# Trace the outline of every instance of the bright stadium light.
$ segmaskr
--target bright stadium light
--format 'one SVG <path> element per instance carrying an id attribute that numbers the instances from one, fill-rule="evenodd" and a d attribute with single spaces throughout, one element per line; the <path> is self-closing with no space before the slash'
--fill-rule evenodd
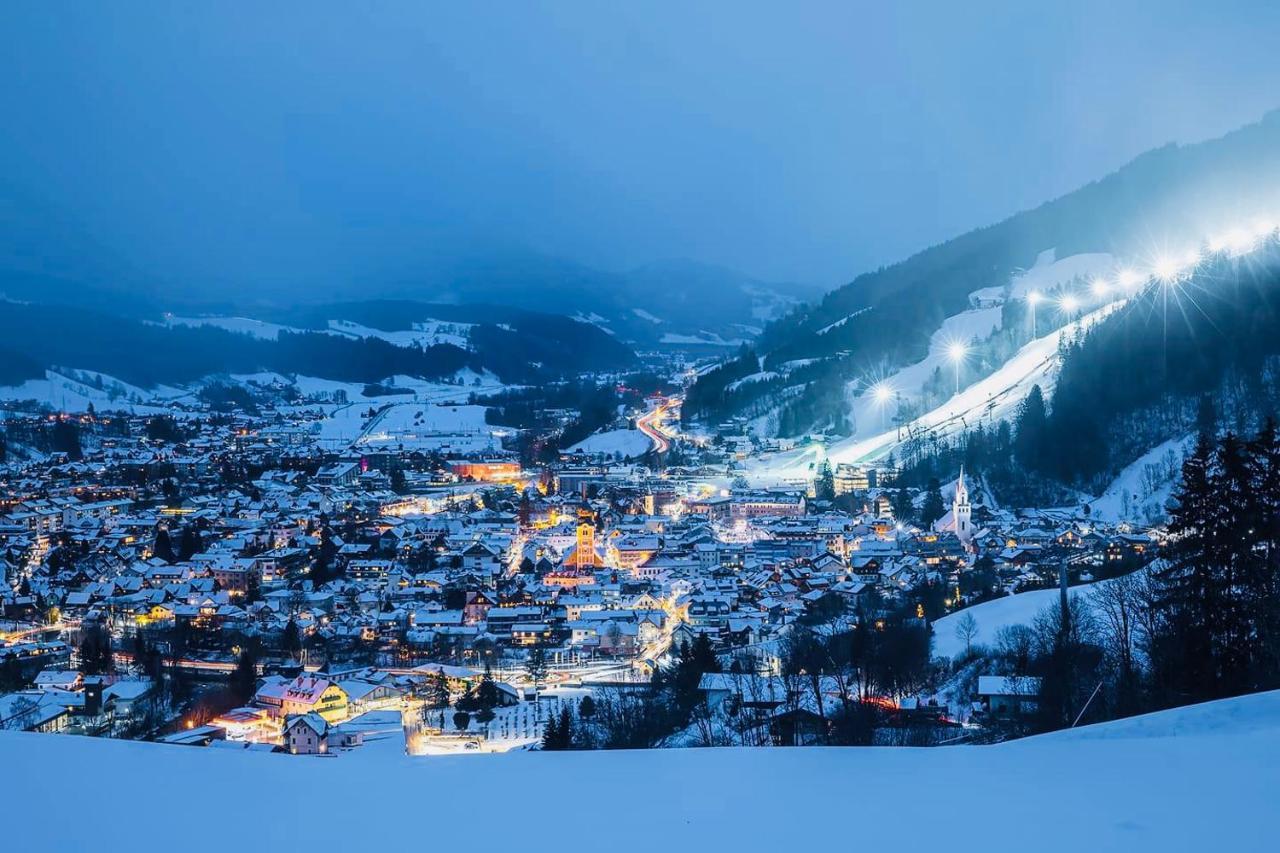
<path id="1" fill-rule="evenodd" d="M 1118 273 L 1117 280 L 1120 286 L 1125 289 L 1130 289 L 1141 283 L 1142 279 L 1141 275 L 1130 269 L 1124 269 Z"/>
<path id="2" fill-rule="evenodd" d="M 1103 279 L 1099 278 L 1093 280 L 1091 284 L 1091 291 L 1096 298 L 1102 298 L 1106 296 L 1109 289 L 1109 284 Z"/>
<path id="3" fill-rule="evenodd" d="M 894 389 L 887 383 L 882 381 L 875 384 L 871 389 L 872 395 L 881 413 L 881 427 L 883 433 L 887 428 L 887 404 L 894 395 Z"/>
<path id="4" fill-rule="evenodd" d="M 1232 252 L 1242 253 L 1247 251 L 1252 248 L 1253 242 L 1253 237 L 1247 232 L 1240 229 L 1232 230 L 1226 237 L 1227 243 Z"/>
<path id="5" fill-rule="evenodd" d="M 953 361 L 955 380 L 955 391 L 958 395 L 959 389 L 959 374 L 960 366 L 968 352 L 968 347 L 962 342 L 956 341 L 949 344 L 947 351 L 947 356 Z"/>
<path id="6" fill-rule="evenodd" d="M 1156 261 L 1153 267 L 1153 272 L 1156 278 L 1167 284 L 1177 278 L 1179 272 L 1179 268 L 1177 262 L 1169 256 L 1160 256 Z"/>
<path id="7" fill-rule="evenodd" d="M 1079 301 L 1073 294 L 1066 294 L 1059 301 L 1059 305 L 1062 310 L 1067 313 L 1073 313 L 1079 306 Z"/>

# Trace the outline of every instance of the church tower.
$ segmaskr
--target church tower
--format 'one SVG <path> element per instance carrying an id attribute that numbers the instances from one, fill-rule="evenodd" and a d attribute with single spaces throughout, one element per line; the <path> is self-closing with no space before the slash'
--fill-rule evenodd
<path id="1" fill-rule="evenodd" d="M 957 537 L 963 544 L 968 545 L 973 535 L 971 516 L 971 506 L 962 466 L 953 499 L 952 514 Z"/>

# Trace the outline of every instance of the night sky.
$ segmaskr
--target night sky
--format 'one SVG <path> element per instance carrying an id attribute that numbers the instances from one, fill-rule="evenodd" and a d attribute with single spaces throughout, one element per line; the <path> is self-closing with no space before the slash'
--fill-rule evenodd
<path id="1" fill-rule="evenodd" d="M 1098 0 L 1063 3 L 599 3 L 270 3 L 15 3 L 0 8 L 0 114 L 0 190 L 58 213 L 146 275 L 199 288 L 293 287 L 321 282 L 372 289 L 496 251 L 532 250 L 615 271 L 670 257 L 725 265 L 762 278 L 833 287 L 868 269 L 1073 189 L 1159 144 L 1215 137 L 1280 105 L 1280 2 L 1138 3 Z"/>

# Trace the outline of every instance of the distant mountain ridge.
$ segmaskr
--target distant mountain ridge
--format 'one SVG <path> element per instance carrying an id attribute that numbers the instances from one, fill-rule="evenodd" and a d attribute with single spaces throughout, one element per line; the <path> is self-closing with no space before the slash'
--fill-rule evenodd
<path id="1" fill-rule="evenodd" d="M 497 254 L 465 264 L 455 272 L 435 297 L 450 301 L 480 301 L 529 309 L 548 310 L 593 321 L 624 341 L 644 345 L 691 343 L 700 339 L 707 345 L 732 345 L 754 338 L 768 324 L 816 293 L 812 287 L 765 282 L 728 268 L 681 259 L 663 260 L 622 273 L 605 272 L 561 259 L 527 253 Z"/>
<path id="2" fill-rule="evenodd" d="M 577 262 L 524 249 L 459 250 L 456 257 L 441 256 L 422 263 L 421 269 L 390 275 L 371 272 L 358 278 L 289 283 L 273 281 L 169 282 L 139 272 L 88 233 L 72 215 L 51 208 L 27 192 L 0 184 L 0 296 L 14 300 L 67 305 L 138 318 L 153 317 L 167 311 L 183 314 L 217 314 L 264 318 L 287 308 L 364 299 L 399 299 L 427 303 L 501 307 L 574 317 L 601 327 L 623 343 L 643 347 L 667 346 L 726 347 L 756 337 L 768 323 L 820 292 L 812 287 L 763 281 L 727 268 L 682 259 L 658 261 L 624 272 L 605 271 Z"/>
<path id="3" fill-rule="evenodd" d="M 0 377 L 6 385 L 37 376 L 54 365 L 100 371 L 141 386 L 189 382 L 209 375 L 263 371 L 295 373 L 351 382 L 376 382 L 398 374 L 429 379 L 451 376 L 460 370 L 489 371 L 509 383 L 539 382 L 591 370 L 624 369 L 636 363 L 633 351 L 597 327 L 560 316 L 482 306 L 435 306 L 412 302 L 354 303 L 294 310 L 297 325 L 273 324 L 251 319 L 230 323 L 226 317 L 190 317 L 147 320 L 59 303 L 2 301 L 0 305 L 0 338 L 11 357 Z M 451 322 L 408 336 L 395 334 L 442 315 Z"/>

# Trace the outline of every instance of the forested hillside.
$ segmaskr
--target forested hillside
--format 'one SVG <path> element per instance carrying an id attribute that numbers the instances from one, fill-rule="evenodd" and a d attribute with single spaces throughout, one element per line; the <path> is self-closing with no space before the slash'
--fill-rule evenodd
<path id="1" fill-rule="evenodd" d="M 1280 410 L 1280 395 L 1275 358 L 1280 355 L 1280 244 L 1274 239 L 1245 258 L 1212 256 L 1186 278 L 1155 284 L 1118 312 L 1095 326 L 1085 338 L 1068 346 L 1042 437 L 1034 441 L 1038 453 L 1026 461 L 1034 468 L 1067 480 L 1081 481 L 1121 464 L 1146 448 L 1196 425 L 1245 431 Z"/>
<path id="2" fill-rule="evenodd" d="M 1185 146 L 1169 145 L 1143 155 L 1111 175 L 1042 206 L 930 248 L 900 263 L 864 274 L 810 306 L 802 307 L 767 328 L 756 345 L 766 370 L 801 359 L 830 359 L 835 368 L 793 390 L 789 405 L 808 414 L 812 423 L 789 423 L 793 435 L 815 425 L 839 424 L 843 416 L 829 409 L 844 405 L 844 397 L 831 386 L 920 359 L 926 352 L 929 336 L 945 318 L 966 309 L 970 292 L 1007 284 L 1014 273 L 1031 265 L 1041 251 L 1056 247 L 1058 258 L 1084 252 L 1110 252 L 1119 258 L 1145 259 L 1160 248 L 1153 239 L 1173 245 L 1198 242 L 1224 222 L 1243 221 L 1276 207 L 1280 173 L 1280 113 L 1271 113 L 1260 122 L 1216 140 Z M 732 400 L 709 416 L 719 418 L 739 413 Z"/>
<path id="3" fill-rule="evenodd" d="M 1126 465 L 1160 443 L 1196 432 L 1249 434 L 1280 412 L 1280 239 L 1274 235 L 1244 257 L 1211 253 L 1192 271 L 1168 281 L 1154 280 L 1120 309 L 1093 326 L 1086 335 L 1062 342 L 1062 365 L 1055 388 L 1048 395 L 1037 385 L 1024 401 L 1014 422 L 973 429 L 952 441 L 943 441 L 899 456 L 907 468 L 904 481 L 918 484 L 964 465 L 983 474 L 1009 498 L 1052 500 L 1063 496 L 1060 486 L 1071 486 L 1096 494 Z"/>

